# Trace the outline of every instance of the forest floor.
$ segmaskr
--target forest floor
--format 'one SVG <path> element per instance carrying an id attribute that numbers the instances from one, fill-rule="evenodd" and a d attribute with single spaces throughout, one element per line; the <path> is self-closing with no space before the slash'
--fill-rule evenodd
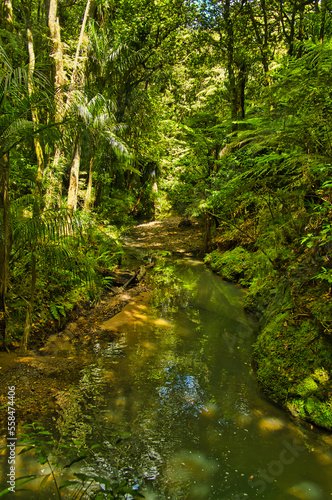
<path id="1" fill-rule="evenodd" d="M 5 406 L 7 402 L 7 387 L 16 386 L 16 407 L 19 414 L 20 425 L 38 421 L 46 426 L 48 421 L 53 418 L 59 409 L 58 400 L 70 384 L 79 378 L 81 369 L 87 362 L 86 356 L 90 345 L 100 333 L 98 326 L 102 320 L 110 319 L 122 310 L 129 301 L 142 292 L 149 290 L 142 281 L 141 283 L 114 296 L 111 292 L 106 292 L 100 302 L 91 310 L 80 307 L 78 313 L 72 316 L 70 320 L 62 331 L 49 336 L 44 347 L 40 349 L 34 348 L 22 355 L 19 348 L 9 353 L 0 353 L 0 383 L 3 388 L 0 398 L 0 406 Z M 194 221 L 188 226 L 179 226 L 181 217 L 173 217 L 162 220 L 141 224 L 131 229 L 124 242 L 124 249 L 128 248 L 128 253 L 133 248 L 147 252 L 166 251 L 183 255 L 197 255 L 200 250 L 202 239 L 201 229 L 198 222 Z M 6 428 L 6 411 L 1 411 L 0 416 L 0 424 L 2 428 Z"/>
<path id="2" fill-rule="evenodd" d="M 158 220 L 138 225 L 130 230 L 128 243 L 132 246 L 146 250 L 163 251 L 168 251 L 173 253 L 182 254 L 198 255 L 201 249 L 202 243 L 202 231 L 201 226 L 197 220 L 191 220 L 188 225 L 182 225 L 183 219 L 180 217 L 170 217 L 162 220 Z"/>

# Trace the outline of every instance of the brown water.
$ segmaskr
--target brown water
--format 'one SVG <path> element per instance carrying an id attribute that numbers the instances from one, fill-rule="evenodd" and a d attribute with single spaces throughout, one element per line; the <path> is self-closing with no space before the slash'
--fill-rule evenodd
<path id="1" fill-rule="evenodd" d="M 330 435 L 311 430 L 309 426 L 298 426 L 285 414 L 267 401 L 257 392 L 251 366 L 251 345 L 254 340 L 254 323 L 245 314 L 242 308 L 243 291 L 236 286 L 223 282 L 200 263 L 190 260 L 180 262 L 161 260 L 155 272 L 153 293 L 140 295 L 118 315 L 106 322 L 100 322 L 103 332 L 94 342 L 85 368 L 80 375 L 80 380 L 63 394 L 62 411 L 65 417 L 57 422 L 62 434 L 87 442 L 101 444 L 95 461 L 81 470 L 111 477 L 117 475 L 134 484 L 147 499 L 193 500 L 197 499 L 218 500 L 264 499 L 273 500 L 328 500 L 332 498 L 332 456 Z M 47 488 L 39 498 L 55 498 Z M 38 493 L 32 495 L 18 498 L 38 498 Z"/>

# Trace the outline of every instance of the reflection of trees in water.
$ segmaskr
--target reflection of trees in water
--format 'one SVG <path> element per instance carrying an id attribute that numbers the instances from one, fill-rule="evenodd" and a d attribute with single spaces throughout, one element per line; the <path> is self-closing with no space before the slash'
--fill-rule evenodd
<path id="1" fill-rule="evenodd" d="M 65 442 L 69 439 L 79 441 L 84 446 L 92 435 L 93 423 L 93 413 L 101 393 L 102 387 L 106 385 L 107 381 L 103 375 L 104 370 L 95 365 L 88 365 L 82 370 L 80 379 L 77 387 L 73 386 L 57 394 L 57 403 L 59 406 L 59 417 L 57 421 L 57 427 L 60 433 L 61 437 Z"/>
<path id="2" fill-rule="evenodd" d="M 211 274 L 201 266 L 184 269 L 182 265 L 172 262 L 158 262 L 155 278 L 159 286 L 153 293 L 150 311 L 145 311 L 145 319 L 125 327 L 128 343 L 121 356 L 111 357 L 103 355 L 96 362 L 95 369 L 87 368 L 82 375 L 80 389 L 88 397 L 83 401 L 78 399 L 71 420 L 80 423 L 92 423 L 80 411 L 84 408 L 88 414 L 93 415 L 94 435 L 98 441 L 113 444 L 113 433 L 130 432 L 123 463 L 128 471 L 134 471 L 148 479 L 160 479 L 160 491 L 164 489 L 162 474 L 168 475 L 173 467 L 172 458 L 184 447 L 201 449 L 201 440 L 214 447 L 220 434 L 228 425 L 225 417 L 234 418 L 234 411 L 243 412 L 242 407 L 235 410 L 239 374 L 232 378 L 226 369 L 219 378 L 225 354 L 218 355 L 221 346 L 226 344 L 222 338 L 225 328 L 241 327 L 242 314 L 239 305 L 240 292 L 219 280 L 211 279 Z M 186 468 L 196 467 L 196 461 L 189 457 L 185 462 Z M 86 406 L 88 400 L 99 408 L 95 413 Z M 105 453 L 106 463 L 112 463 L 111 449 Z M 98 390 L 104 399 L 98 402 Z M 208 419 L 215 424 L 207 425 Z M 172 481 L 169 475 L 165 481 Z"/>

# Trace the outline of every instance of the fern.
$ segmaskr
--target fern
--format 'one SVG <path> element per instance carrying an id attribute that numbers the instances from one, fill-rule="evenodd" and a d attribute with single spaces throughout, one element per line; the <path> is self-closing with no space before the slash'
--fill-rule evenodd
<path id="1" fill-rule="evenodd" d="M 59 320 L 59 317 L 57 305 L 53 302 L 52 301 L 49 305 L 50 311 L 53 317 L 57 320 Z"/>

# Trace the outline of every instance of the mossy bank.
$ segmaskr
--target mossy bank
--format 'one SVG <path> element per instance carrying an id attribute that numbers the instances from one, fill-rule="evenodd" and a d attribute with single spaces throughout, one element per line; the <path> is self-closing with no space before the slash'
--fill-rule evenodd
<path id="1" fill-rule="evenodd" d="M 216 250 L 206 256 L 205 261 L 220 275 L 225 279 L 238 282 L 249 289 L 244 302 L 247 310 L 258 315 L 260 327 L 257 338 L 253 346 L 253 364 L 260 389 L 269 399 L 290 411 L 292 415 L 328 429 L 332 429 L 332 332 L 331 321 L 332 317 L 331 288 L 329 282 L 319 277 L 311 278 L 316 263 L 312 259 L 315 250 L 296 253 L 283 262 L 276 262 L 269 259 L 269 255 L 259 250 L 237 247 L 224 252 Z"/>

